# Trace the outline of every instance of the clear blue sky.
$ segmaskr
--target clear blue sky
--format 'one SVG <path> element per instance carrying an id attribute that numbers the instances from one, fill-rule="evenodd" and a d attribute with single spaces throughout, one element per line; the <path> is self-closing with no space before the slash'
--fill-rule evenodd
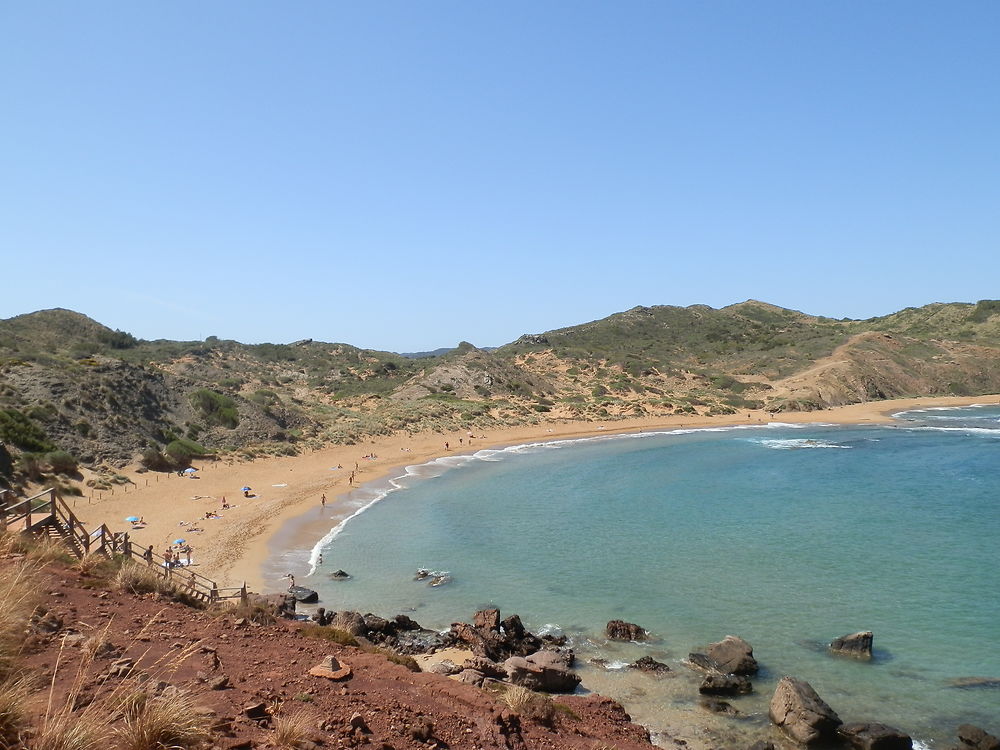
<path id="1" fill-rule="evenodd" d="M 68 307 L 144 338 L 201 339 L 211 335 L 251 342 L 317 339 L 406 352 L 456 344 L 499 345 L 526 333 L 584 322 L 641 304 L 726 304 L 754 298 L 828 317 L 868 317 L 926 303 L 1000 297 L 1000 2 L 858 0 L 854 2 L 522 1 L 381 2 L 4 2 L 0 8 L 0 277 L 0 319 L 48 307 Z"/>

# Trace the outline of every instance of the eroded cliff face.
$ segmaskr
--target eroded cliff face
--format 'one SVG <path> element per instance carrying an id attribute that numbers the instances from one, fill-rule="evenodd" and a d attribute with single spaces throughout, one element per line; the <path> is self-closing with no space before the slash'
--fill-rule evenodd
<path id="1" fill-rule="evenodd" d="M 811 367 L 774 383 L 769 402 L 778 409 L 807 409 L 905 397 L 959 395 L 965 396 L 1000 392 L 1000 351 L 994 348 L 951 341 L 921 341 L 908 337 L 875 332 L 859 334 Z"/>

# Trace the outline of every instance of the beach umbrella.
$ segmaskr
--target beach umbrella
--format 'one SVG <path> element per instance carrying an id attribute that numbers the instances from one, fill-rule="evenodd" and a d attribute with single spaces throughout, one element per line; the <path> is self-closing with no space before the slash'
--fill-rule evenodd
<path id="1" fill-rule="evenodd" d="M 251 490 L 251 488 L 247 486 L 243 486 L 245 487 L 242 487 L 241 491 L 246 492 Z"/>
<path id="2" fill-rule="evenodd" d="M 180 538 L 174 540 L 173 544 L 177 545 L 184 544 L 186 543 L 186 539 Z"/>
<path id="3" fill-rule="evenodd" d="M 189 473 L 194 473 L 198 470 L 192 467 L 190 467 L 186 469 L 185 468 L 184 473 L 191 474 Z"/>
<path id="4" fill-rule="evenodd" d="M 124 519 L 126 522 L 133 523 L 140 521 L 139 517 L 135 516 L 129 516 Z"/>

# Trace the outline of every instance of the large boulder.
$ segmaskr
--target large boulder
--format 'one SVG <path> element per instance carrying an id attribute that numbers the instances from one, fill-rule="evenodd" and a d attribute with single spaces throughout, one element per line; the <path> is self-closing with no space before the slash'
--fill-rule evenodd
<path id="1" fill-rule="evenodd" d="M 319 594 L 314 590 L 300 586 L 290 586 L 288 592 L 295 597 L 295 599 L 303 603 L 316 603 L 319 599 Z"/>
<path id="2" fill-rule="evenodd" d="M 622 620 L 612 620 L 607 623 L 605 632 L 607 638 L 612 640 L 627 641 L 641 641 L 646 639 L 648 634 L 644 628 L 636 624 L 626 622 Z"/>
<path id="3" fill-rule="evenodd" d="M 842 723 L 836 712 L 820 698 L 813 688 L 807 682 L 786 676 L 779 681 L 770 704 L 769 713 L 771 720 L 795 741 L 804 745 L 810 745 L 834 738 L 837 729 Z"/>
<path id="4" fill-rule="evenodd" d="M 960 746 L 961 750 L 1000 750 L 1000 739 L 980 728 L 969 724 L 963 724 L 958 727 L 957 733 L 962 745 Z"/>
<path id="5" fill-rule="evenodd" d="M 833 652 L 839 654 L 852 656 L 864 659 L 870 659 L 872 655 L 873 635 L 872 631 L 862 631 L 856 633 L 850 634 L 834 639 L 829 645 L 829 649 Z"/>
<path id="6" fill-rule="evenodd" d="M 355 637 L 360 636 L 367 636 L 368 630 L 364 618 L 360 613 L 352 611 L 339 611 L 334 613 L 330 619 L 330 627 L 344 631 Z"/>
<path id="7" fill-rule="evenodd" d="M 912 750 L 913 743 L 911 738 L 901 731 L 883 724 L 874 722 L 862 722 L 858 723 L 845 724 L 839 728 L 838 734 L 847 740 L 854 749 L 861 750 Z"/>
<path id="8" fill-rule="evenodd" d="M 554 693 L 572 692 L 580 682 L 580 677 L 568 668 L 566 654 L 545 650 L 526 657 L 512 656 L 503 663 L 509 682 L 533 690 Z"/>
<path id="9" fill-rule="evenodd" d="M 702 651 L 689 654 L 689 662 L 693 665 L 706 670 L 729 674 L 752 675 L 758 671 L 758 664 L 753 655 L 752 647 L 744 639 L 734 636 L 728 635 L 722 641 L 710 644 Z"/>

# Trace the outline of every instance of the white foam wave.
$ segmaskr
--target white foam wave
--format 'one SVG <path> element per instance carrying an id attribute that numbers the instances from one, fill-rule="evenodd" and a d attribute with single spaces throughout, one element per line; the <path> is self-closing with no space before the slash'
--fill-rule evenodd
<path id="1" fill-rule="evenodd" d="M 536 632 L 537 635 L 544 636 L 560 637 L 564 635 L 564 631 L 559 625 L 552 623 L 546 623 L 539 628 Z"/>
<path id="2" fill-rule="evenodd" d="M 606 670 L 613 671 L 618 671 L 623 670 L 629 667 L 629 662 L 616 660 L 608 662 L 604 665 Z"/>
<path id="3" fill-rule="evenodd" d="M 812 439 L 761 439 L 753 441 L 767 448 L 781 450 L 814 449 L 851 449 L 852 446 L 820 440 Z"/>
<path id="4" fill-rule="evenodd" d="M 921 426 L 906 427 L 906 429 L 914 431 L 958 432 L 973 435 L 980 435 L 993 438 L 1000 438 L 1000 429 L 980 427 L 950 427 L 925 425 Z"/>

